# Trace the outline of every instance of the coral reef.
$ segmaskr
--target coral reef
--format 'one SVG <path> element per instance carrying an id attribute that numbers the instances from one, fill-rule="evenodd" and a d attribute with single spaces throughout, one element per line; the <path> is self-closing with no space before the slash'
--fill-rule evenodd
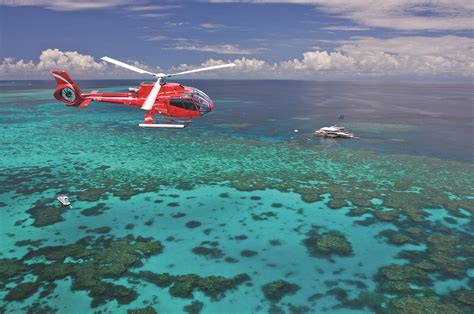
<path id="1" fill-rule="evenodd" d="M 124 200 L 143 193 L 155 192 L 163 186 L 186 190 L 201 184 L 223 184 L 250 193 L 254 208 L 264 203 L 255 191 L 271 189 L 298 194 L 309 208 L 293 209 L 304 219 L 312 209 L 318 210 L 324 206 L 314 202 L 324 202 L 333 209 L 348 207 L 350 217 L 368 217 L 364 220 L 355 220 L 356 228 L 385 226 L 396 227 L 397 231 L 380 233 L 389 245 L 406 246 L 416 245 L 418 249 L 401 251 L 396 257 L 398 264 L 383 265 L 377 273 L 375 291 L 351 299 L 343 289 L 335 285 L 328 289 L 342 306 L 382 312 L 381 304 L 387 304 L 392 312 L 438 312 L 455 313 L 459 309 L 472 313 L 472 279 L 467 275 L 473 264 L 472 235 L 460 230 L 471 227 L 474 210 L 472 164 L 418 156 L 385 154 L 356 150 L 314 147 L 288 142 L 270 144 L 260 141 L 207 135 L 196 140 L 196 132 L 180 133 L 180 141 L 170 132 L 160 134 L 160 144 L 174 149 L 157 150 L 153 145 L 143 145 L 140 154 L 116 154 L 117 151 L 129 151 L 130 143 L 143 143 L 153 137 L 128 130 L 126 137 L 120 128 L 104 128 L 102 124 L 74 124 L 68 127 L 60 123 L 53 128 L 41 128 L 38 139 L 54 138 L 64 144 L 64 149 L 70 153 L 80 154 L 81 160 L 70 158 L 51 162 L 53 156 L 47 144 L 33 152 L 48 166 L 38 167 L 29 160 L 19 158 L 31 145 L 31 141 L 22 141 L 23 132 L 11 127 L 14 136 L 5 141 L 5 162 L 10 163 L 0 175 L 0 194 L 12 193 L 13 199 L 25 196 L 33 199 L 29 213 L 33 221 L 33 226 L 55 231 L 64 225 L 61 215 L 70 209 L 61 207 L 53 198 L 34 201 L 44 195 L 53 195 L 65 186 L 71 190 L 69 194 L 79 201 L 82 219 L 103 214 L 108 208 L 104 201 L 115 197 Z M 95 235 L 72 244 L 38 249 L 41 243 L 17 241 L 18 250 L 32 250 L 21 259 L 0 259 L 0 285 L 10 297 L 42 294 L 56 280 L 68 277 L 72 279 L 73 289 L 87 292 L 93 299 L 93 306 L 112 300 L 126 304 L 136 296 L 132 289 L 113 283 L 118 279 L 135 279 L 130 271 L 150 256 L 160 252 L 161 246 L 139 238 L 116 239 L 107 237 L 93 238 L 107 229 L 91 229 Z M 235 279 L 218 276 L 202 277 L 198 274 L 176 275 L 139 272 L 145 280 L 159 287 L 170 287 L 170 293 L 188 298 L 196 291 L 202 291 L 212 298 L 219 298 L 235 284 Z M 351 255 L 353 250 L 346 236 L 335 231 L 315 230 L 303 241 L 311 255 L 327 257 Z M 466 279 L 470 288 L 459 289 L 447 295 L 439 295 L 432 289 L 435 281 L 453 280 L 459 282 Z M 201 244 L 192 251 L 209 258 L 221 259 L 226 255 L 218 248 L 209 244 Z M 150 198 L 149 205 L 162 206 L 171 213 L 185 206 L 185 200 L 168 201 Z M 284 200 L 285 210 L 280 202 L 262 208 L 262 211 L 275 210 L 281 217 L 294 208 Z M 97 149 L 110 158 L 110 167 L 82 155 L 97 154 Z M 84 145 L 81 152 L 76 152 L 77 143 L 96 134 L 94 145 Z M 202 230 L 205 235 L 217 236 L 219 231 L 217 227 Z M 286 286 L 277 283 L 267 288 L 276 294 Z M 14 213 L 9 205 L 1 200 L 2 211 Z M 27 275 L 36 276 L 39 293 L 35 293 L 35 285 Z M 22 215 L 15 226 L 28 228 Z M 161 160 L 148 166 L 143 160 Z M 225 262 L 236 263 L 236 258 L 226 257 Z M 276 217 L 256 214 L 256 219 Z M 227 192 L 219 196 L 233 201 Z M 439 220 L 433 210 L 443 212 Z M 167 241 L 176 241 L 178 237 L 169 236 Z M 383 205 L 373 203 L 374 199 L 382 200 Z M 135 225 L 130 223 L 125 228 L 130 231 Z M 249 243 L 255 234 L 248 232 Z M 201 310 L 198 302 L 192 307 Z M 233 238 L 245 240 L 247 236 Z M 215 260 L 202 260 L 209 264 Z M 183 217 L 177 212 L 175 218 Z M 449 217 L 443 217 L 445 210 Z"/>
<path id="2" fill-rule="evenodd" d="M 221 250 L 217 248 L 210 248 L 203 246 L 199 246 L 194 248 L 193 247 L 192 251 L 194 254 L 203 256 L 207 258 L 218 259 L 224 257 L 224 252 Z"/>
<path id="3" fill-rule="evenodd" d="M 183 307 L 183 311 L 189 314 L 199 314 L 204 307 L 204 303 L 200 302 L 200 301 L 195 300 L 191 302 L 192 303 Z"/>
<path id="4" fill-rule="evenodd" d="M 201 222 L 197 221 L 190 221 L 186 223 L 186 227 L 189 228 L 193 229 L 198 227 L 201 226 Z"/>
<path id="5" fill-rule="evenodd" d="M 324 256 L 328 257 L 332 255 L 347 256 L 352 255 L 352 247 L 343 234 L 337 231 L 330 231 L 323 233 L 318 233 L 318 228 L 314 227 L 308 234 L 308 236 L 303 242 L 307 249 L 309 253 L 313 256 Z"/>
<path id="6" fill-rule="evenodd" d="M 252 215 L 252 219 L 255 220 L 259 221 L 260 220 L 268 220 L 270 218 L 277 217 L 277 214 L 275 212 L 269 211 L 267 212 L 263 212 L 259 214 L 254 213 L 250 214 Z"/>
<path id="7" fill-rule="evenodd" d="M 245 249 L 240 252 L 240 256 L 245 257 L 252 257 L 258 254 L 258 252 L 251 250 Z"/>
<path id="8" fill-rule="evenodd" d="M 20 260 L 0 260 L 0 269 L 5 276 L 6 283 L 21 279 L 31 272 L 38 277 L 37 283 L 21 284 L 10 290 L 8 299 L 14 296 L 28 296 L 41 285 L 46 285 L 68 276 L 72 277 L 72 290 L 80 290 L 87 291 L 92 299 L 92 308 L 114 299 L 121 303 L 129 303 L 136 298 L 136 293 L 132 289 L 104 281 L 102 280 L 108 278 L 116 279 L 122 277 L 127 270 L 141 264 L 141 259 L 160 253 L 162 249 L 161 243 L 157 240 L 131 237 L 124 239 L 105 238 L 103 236 L 99 238 L 87 237 L 74 244 L 63 246 L 52 246 L 30 251 Z M 45 259 L 46 263 L 40 262 L 25 264 L 24 260 Z M 64 263 L 65 258 L 72 259 L 76 263 Z"/>
<path id="9" fill-rule="evenodd" d="M 39 286 L 40 285 L 36 282 L 27 282 L 25 283 L 21 283 L 9 291 L 5 298 L 6 301 L 18 301 L 23 300 L 29 297 L 38 290 Z"/>
<path id="10" fill-rule="evenodd" d="M 474 290 L 470 289 L 470 290 L 463 288 L 461 288 L 453 293 L 454 298 L 459 302 L 466 305 L 473 307 L 474 307 Z"/>
<path id="11" fill-rule="evenodd" d="M 349 210 L 349 212 L 345 215 L 353 217 L 360 216 L 364 215 L 364 214 L 368 213 L 368 210 L 364 208 L 360 207 L 356 207 Z"/>
<path id="12" fill-rule="evenodd" d="M 220 276 L 215 276 L 201 277 L 195 274 L 190 274 L 186 275 L 182 275 L 176 276 L 172 285 L 169 290 L 171 296 L 183 298 L 192 298 L 194 290 L 198 289 L 213 300 L 217 300 L 225 296 L 226 291 L 234 289 L 239 285 L 246 281 L 250 280 L 250 277 L 246 274 L 240 274 L 230 279 Z"/>
<path id="13" fill-rule="evenodd" d="M 148 307 L 137 309 L 131 309 L 127 310 L 127 314 L 157 314 L 157 312 L 153 307 L 149 306 Z"/>
<path id="14" fill-rule="evenodd" d="M 105 204 L 106 203 L 99 203 L 89 208 L 82 210 L 80 213 L 85 216 L 95 216 L 102 215 L 104 212 L 105 211 L 109 209 Z"/>
<path id="15" fill-rule="evenodd" d="M 394 299 L 390 301 L 390 307 L 394 309 L 398 313 L 441 313 L 460 314 L 464 313 L 461 309 L 452 304 L 448 304 L 440 302 L 438 298 L 434 297 L 415 298 L 413 297 L 405 297 L 403 298 Z"/>
<path id="16" fill-rule="evenodd" d="M 53 198 L 47 199 L 41 199 L 36 202 L 34 206 L 27 211 L 31 216 L 34 219 L 33 226 L 38 227 L 42 227 L 46 226 L 51 225 L 64 220 L 62 216 L 63 210 L 64 207 L 60 204 Z"/>
<path id="17" fill-rule="evenodd" d="M 298 285 L 290 283 L 284 280 L 276 280 L 266 284 L 261 288 L 264 294 L 267 299 L 273 302 L 279 302 L 284 296 L 293 294 L 297 292 L 300 288 Z"/>

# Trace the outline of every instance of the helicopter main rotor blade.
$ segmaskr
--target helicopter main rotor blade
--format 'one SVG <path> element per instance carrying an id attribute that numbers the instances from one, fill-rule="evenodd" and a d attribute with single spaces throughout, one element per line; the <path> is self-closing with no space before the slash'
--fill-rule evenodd
<path id="1" fill-rule="evenodd" d="M 152 89 L 145 100 L 141 108 L 141 109 L 145 110 L 149 110 L 148 111 L 152 109 L 156 99 L 161 87 L 160 82 L 161 84 L 161 77 L 159 77 Z"/>
<path id="2" fill-rule="evenodd" d="M 149 74 L 154 76 L 158 76 L 158 74 L 147 71 L 136 67 L 125 63 L 106 56 L 105 56 L 100 59 L 102 60 L 116 65 L 142 74 Z"/>
<path id="3" fill-rule="evenodd" d="M 230 64 L 225 64 L 221 65 L 213 66 L 202 68 L 191 70 L 176 73 L 170 74 L 165 75 L 169 77 L 173 76 L 180 75 L 181 75 L 199 72 L 212 70 L 236 66 L 236 64 L 232 63 L 228 63 Z"/>

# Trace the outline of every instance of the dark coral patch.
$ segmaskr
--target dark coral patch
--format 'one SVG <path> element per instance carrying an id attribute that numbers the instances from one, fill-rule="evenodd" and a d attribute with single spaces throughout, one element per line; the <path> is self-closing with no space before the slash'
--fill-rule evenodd
<path id="1" fill-rule="evenodd" d="M 191 221 L 190 221 L 185 224 L 187 228 L 193 229 L 201 226 L 201 222 L 193 220 Z"/>
<path id="2" fill-rule="evenodd" d="M 15 242 L 15 245 L 18 246 L 28 246 L 37 247 L 41 246 L 41 244 L 45 241 L 47 241 L 44 239 L 41 239 L 37 240 L 24 240 Z"/>
<path id="3" fill-rule="evenodd" d="M 153 218 L 148 220 L 143 224 L 147 226 L 152 226 L 154 223 L 154 219 Z"/>
<path id="4" fill-rule="evenodd" d="M 366 209 L 361 207 L 357 207 L 349 210 L 350 211 L 346 213 L 346 215 L 352 217 L 361 216 L 367 213 L 369 211 Z"/>
<path id="5" fill-rule="evenodd" d="M 347 202 L 345 200 L 341 199 L 331 199 L 328 203 L 328 207 L 332 209 L 339 209 L 344 207 L 347 206 Z"/>
<path id="6" fill-rule="evenodd" d="M 109 190 L 105 187 L 97 187 L 93 188 L 89 187 L 88 188 L 84 190 L 77 193 L 76 196 L 77 200 L 81 201 L 92 202 L 96 202 L 100 200 L 102 198 L 104 198 L 104 196 Z"/>
<path id="7" fill-rule="evenodd" d="M 379 236 L 387 238 L 387 242 L 391 244 L 393 244 L 399 246 L 403 245 L 407 243 L 415 243 L 415 242 L 412 238 L 400 231 L 396 231 L 391 229 L 387 229 L 380 232 L 378 235 Z"/>
<path id="8" fill-rule="evenodd" d="M 380 268 L 376 277 L 378 281 L 378 289 L 383 292 L 388 293 L 404 295 L 412 293 L 416 291 L 412 291 L 411 284 L 422 286 L 431 286 L 432 283 L 428 275 L 424 270 L 408 265 L 402 265 L 393 264 Z"/>
<path id="9" fill-rule="evenodd" d="M 199 314 L 203 308 L 205 304 L 199 301 L 195 300 L 191 302 L 192 303 L 183 307 L 183 311 L 189 314 Z"/>
<path id="10" fill-rule="evenodd" d="M 260 220 L 268 220 L 268 219 L 273 217 L 277 217 L 277 214 L 274 212 L 271 211 L 267 212 L 263 212 L 259 214 L 252 213 L 252 219 L 255 220 L 259 221 Z"/>
<path id="11" fill-rule="evenodd" d="M 102 226 L 104 227 L 100 227 L 93 229 L 89 229 L 85 232 L 89 233 L 106 234 L 110 232 L 111 230 L 111 228 L 107 226 Z"/>
<path id="12" fill-rule="evenodd" d="M 180 212 L 170 215 L 174 218 L 181 218 L 186 216 L 186 214 L 181 212 Z"/>
<path id="13" fill-rule="evenodd" d="M 174 280 L 174 284 L 169 290 L 170 295 L 175 297 L 184 298 L 193 298 L 193 291 L 198 287 L 198 283 L 200 278 L 197 274 L 189 274 L 187 275 L 183 275 L 179 276 Z"/>
<path id="14" fill-rule="evenodd" d="M 461 288 L 453 293 L 454 298 L 459 302 L 465 305 L 469 306 L 474 307 L 474 290 L 470 289 L 470 290 L 463 288 Z"/>
<path id="15" fill-rule="evenodd" d="M 273 302 L 279 302 L 284 296 L 293 294 L 297 292 L 300 288 L 298 285 L 290 283 L 284 280 L 278 280 L 265 284 L 262 288 L 264 294 L 267 299 Z"/>
<path id="16" fill-rule="evenodd" d="M 238 260 L 232 257 L 226 257 L 225 259 L 225 263 L 226 262 L 231 264 L 238 263 Z"/>
<path id="17" fill-rule="evenodd" d="M 29 297 L 37 291 L 40 285 L 36 282 L 28 282 L 26 283 L 21 283 L 15 287 L 11 289 L 5 297 L 6 302 L 7 301 L 20 301 L 25 299 Z"/>
<path id="18" fill-rule="evenodd" d="M 225 255 L 224 254 L 221 249 L 215 248 L 208 248 L 203 246 L 199 246 L 194 248 L 193 248 L 192 252 L 197 255 L 199 255 L 203 256 L 207 258 L 218 259 L 223 257 Z"/>
<path id="19" fill-rule="evenodd" d="M 127 310 L 127 314 L 156 314 L 158 313 L 153 307 L 149 306 L 148 307 L 136 309 L 131 309 Z"/>
<path id="20" fill-rule="evenodd" d="M 400 211 L 398 210 L 377 210 L 373 212 L 376 218 L 380 221 L 392 221 L 398 218 L 400 214 Z"/>
<path id="21" fill-rule="evenodd" d="M 252 257 L 258 254 L 256 251 L 245 249 L 247 250 L 242 250 L 240 253 L 241 256 L 244 257 Z"/>
<path id="22" fill-rule="evenodd" d="M 150 271 L 142 271 L 137 273 L 133 273 L 131 272 L 127 273 L 128 277 L 133 278 L 140 279 L 146 281 L 155 285 L 161 288 L 164 288 L 169 286 L 174 282 L 175 278 L 176 277 L 169 274 L 170 273 L 157 274 Z"/>
<path id="23" fill-rule="evenodd" d="M 185 191 L 189 191 L 193 189 L 194 188 L 192 183 L 186 182 L 182 181 L 184 182 L 180 182 L 176 187 L 176 189 L 182 190 Z"/>
<path id="24" fill-rule="evenodd" d="M 270 245 L 274 246 L 278 246 L 282 245 L 282 242 L 278 239 L 273 239 L 269 241 Z"/>
<path id="25" fill-rule="evenodd" d="M 80 213 L 85 216 L 95 216 L 102 215 L 105 211 L 109 209 L 110 208 L 106 206 L 105 203 L 98 203 L 98 204 L 92 207 L 82 210 Z"/>
<path id="26" fill-rule="evenodd" d="M 58 222 L 63 221 L 62 215 L 64 210 L 61 204 L 56 204 L 55 199 L 46 199 L 38 200 L 33 207 L 26 211 L 31 215 L 31 217 L 34 219 L 33 226 L 38 227 L 42 227 L 54 224 Z"/>
<path id="27" fill-rule="evenodd" d="M 319 234 L 317 228 L 313 228 L 308 234 L 308 236 L 303 242 L 311 256 L 324 256 L 328 257 L 332 255 L 348 256 L 353 254 L 352 247 L 350 243 L 343 234 L 337 231 L 331 231 Z"/>
<path id="28" fill-rule="evenodd" d="M 435 297 L 423 297 L 419 298 L 411 297 L 404 297 L 391 300 L 390 303 L 389 310 L 394 310 L 399 313 L 441 313 L 460 314 L 466 313 L 453 304 L 446 303 L 441 301 Z"/>
<path id="29" fill-rule="evenodd" d="M 162 248 L 160 241 L 150 239 L 129 237 L 125 239 L 104 238 L 103 236 L 99 238 L 86 237 L 74 244 L 63 246 L 52 246 L 30 251 L 20 260 L 0 260 L 0 274 L 6 283 L 23 278 L 29 273 L 38 276 L 38 285 L 50 286 L 57 280 L 70 276 L 72 280 L 72 291 L 87 291 L 92 300 L 92 308 L 111 300 L 117 300 L 120 304 L 129 303 L 137 297 L 136 292 L 129 288 L 104 281 L 107 278 L 121 278 L 129 268 L 140 265 L 141 259 L 161 252 Z M 34 287 L 30 282 L 29 286 L 21 286 L 17 292 L 21 292 L 23 296 L 30 294 Z M 36 260 L 37 258 L 43 262 L 22 263 L 27 260 Z M 77 262 L 63 263 L 67 259 Z"/>
<path id="30" fill-rule="evenodd" d="M 237 286 L 251 279 L 247 274 L 240 274 L 230 279 L 220 276 L 213 276 L 203 277 L 193 274 L 184 275 L 176 276 L 173 286 L 169 289 L 169 293 L 174 297 L 187 298 L 192 298 L 194 290 L 199 290 L 214 300 L 218 300 L 224 297 L 227 290 L 235 289 Z"/>

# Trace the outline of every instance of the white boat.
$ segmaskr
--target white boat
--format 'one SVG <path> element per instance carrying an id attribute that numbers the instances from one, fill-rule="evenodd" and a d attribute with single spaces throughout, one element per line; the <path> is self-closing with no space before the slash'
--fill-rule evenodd
<path id="1" fill-rule="evenodd" d="M 353 133 L 348 132 L 344 127 L 333 125 L 334 126 L 327 127 L 323 127 L 313 133 L 315 137 L 316 136 L 322 137 L 339 138 L 354 138 L 354 137 Z"/>
<path id="2" fill-rule="evenodd" d="M 68 197 L 69 196 L 63 195 L 62 194 L 57 196 L 57 200 L 63 205 L 66 206 L 70 206 L 71 204 L 71 202 Z"/>

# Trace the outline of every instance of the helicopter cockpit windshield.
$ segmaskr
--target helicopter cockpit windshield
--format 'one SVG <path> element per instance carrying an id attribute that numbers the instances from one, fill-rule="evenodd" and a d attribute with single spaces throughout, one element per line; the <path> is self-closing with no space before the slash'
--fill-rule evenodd
<path id="1" fill-rule="evenodd" d="M 193 98 L 195 103 L 199 109 L 202 115 L 210 112 L 212 110 L 211 106 L 211 102 L 210 98 L 206 94 L 201 91 L 197 89 L 194 89 Z"/>

